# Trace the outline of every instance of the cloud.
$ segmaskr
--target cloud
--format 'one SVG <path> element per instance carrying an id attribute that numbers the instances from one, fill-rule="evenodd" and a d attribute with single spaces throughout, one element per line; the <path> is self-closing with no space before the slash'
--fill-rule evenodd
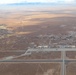
<path id="1" fill-rule="evenodd" d="M 76 1 L 74 0 L 64 0 L 66 4 L 67 3 L 74 3 Z"/>
<path id="2" fill-rule="evenodd" d="M 26 1 L 24 0 L 0 0 L 0 4 L 4 4 L 11 3 L 19 3 L 23 1 Z"/>
<path id="3" fill-rule="evenodd" d="M 74 3 L 76 0 L 25 0 L 28 2 L 47 2 L 56 3 L 60 2 L 67 3 Z"/>
<path id="4" fill-rule="evenodd" d="M 4 4 L 11 3 L 19 3 L 24 1 L 29 2 L 47 2 L 56 3 L 60 2 L 69 3 L 74 3 L 76 0 L 0 0 L 0 4 Z"/>
<path id="5" fill-rule="evenodd" d="M 28 2 L 58 2 L 60 0 L 25 0 Z"/>

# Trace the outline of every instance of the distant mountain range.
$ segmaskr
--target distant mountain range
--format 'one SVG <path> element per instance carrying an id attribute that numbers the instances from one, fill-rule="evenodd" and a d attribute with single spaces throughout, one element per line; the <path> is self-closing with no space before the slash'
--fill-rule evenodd
<path id="1" fill-rule="evenodd" d="M 72 3 L 68 4 L 70 3 L 58 2 L 46 3 L 41 2 L 43 3 L 39 2 L 24 2 L 20 3 L 16 3 L 6 4 L 7 5 L 49 5 L 53 6 L 58 5 L 76 5 L 76 3 Z"/>
<path id="2" fill-rule="evenodd" d="M 61 5 L 72 5 L 72 6 L 76 6 L 76 2 L 75 3 L 65 3 L 65 2 L 50 2 L 50 3 L 45 3 L 45 2 L 22 2 L 22 3 L 10 3 L 10 4 L 2 4 L 2 5 L 9 5 L 9 6 L 20 6 L 21 5 L 22 6 L 22 5 L 32 5 L 33 6 L 33 5 L 38 5 L 39 6 L 39 5 L 61 6 Z M 1 5 L 1 4 L 0 5 Z"/>

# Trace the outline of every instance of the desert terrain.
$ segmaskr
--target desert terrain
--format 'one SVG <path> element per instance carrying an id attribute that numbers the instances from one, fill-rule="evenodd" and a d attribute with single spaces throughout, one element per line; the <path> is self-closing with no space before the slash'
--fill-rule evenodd
<path id="1" fill-rule="evenodd" d="M 67 66 L 66 70 L 67 68 L 66 72 L 66 75 L 75 75 L 76 73 L 76 63 L 68 63 Z"/>
<path id="2" fill-rule="evenodd" d="M 50 51 L 49 52 L 45 51 L 39 51 L 41 52 L 36 51 L 31 52 L 30 55 L 25 55 L 25 52 L 30 49 L 33 50 L 40 49 L 38 50 L 51 49 L 56 48 L 56 50 L 59 48 L 63 49 L 68 48 L 75 49 L 76 47 L 76 9 L 75 7 L 57 8 L 53 7 L 55 8 L 32 8 L 28 9 L 24 8 L 3 10 L 0 9 L 0 60 L 10 60 L 14 59 L 16 60 L 20 59 L 26 60 L 26 59 L 30 60 L 37 59 L 51 59 L 49 60 L 56 59 L 61 59 L 61 55 L 62 56 L 60 51 L 56 52 Z M 6 62 L 0 62 L 0 75 L 61 75 L 61 67 L 64 64 L 66 64 L 66 75 L 75 75 L 76 73 L 75 69 L 76 64 L 74 63 L 68 63 L 68 60 L 67 63 L 64 59 L 59 61 L 64 61 L 63 63 L 55 63 L 57 62 L 51 63 L 37 63 L 35 62 L 31 63 L 13 62 L 14 63 Z M 76 51 L 68 51 L 70 52 L 66 52 L 66 59 L 76 59 Z M 13 58 L 16 57 L 18 58 Z M 63 64 L 61 65 L 59 64 Z M 26 56 L 23 56 L 24 55 Z"/>
<path id="3" fill-rule="evenodd" d="M 21 10 L 18 11 L 13 9 L 14 10 L 0 10 L 1 11 L 0 14 L 0 50 L 23 50 L 28 48 L 30 43 L 33 42 L 35 42 L 37 46 L 38 45 L 45 40 L 45 39 L 37 38 L 35 38 L 41 35 L 54 35 L 58 37 L 58 38 L 52 40 L 52 43 L 55 43 L 62 44 L 62 42 L 66 44 L 72 44 L 72 42 L 75 46 L 76 45 L 75 41 L 72 41 L 76 39 L 72 35 L 72 39 L 71 39 L 69 35 L 74 33 L 76 32 L 76 22 L 75 18 L 76 18 L 75 13 L 75 11 L 76 13 L 75 8 L 58 9 L 56 10 L 52 8 L 53 9 L 48 8 L 50 9 L 47 8 L 47 9 L 48 10 L 40 8 L 42 9 L 38 10 L 40 9 L 36 10 L 33 9 L 31 10 L 32 9 L 26 10 L 27 9 Z M 46 39 L 46 43 L 48 43 L 48 40 Z M 61 37 L 62 37 L 62 39 L 57 39 Z M 68 41 L 68 38 L 70 38 L 70 41 Z M 66 40 L 67 37 L 67 42 Z"/>
<path id="4" fill-rule="evenodd" d="M 58 63 L 0 63 L 0 74 L 3 75 L 11 75 L 9 74 L 14 75 L 60 75 L 60 64 Z"/>
<path id="5" fill-rule="evenodd" d="M 61 52 L 56 52 L 52 51 L 48 52 L 33 52 L 29 55 L 27 55 L 26 56 L 25 51 L 21 52 L 0 52 L 0 60 L 4 60 L 2 59 L 9 60 L 14 59 L 18 60 L 18 59 L 22 60 L 25 59 L 23 60 L 30 59 L 28 60 L 33 59 L 60 59 L 61 57 Z"/>
<path id="6" fill-rule="evenodd" d="M 70 52 L 66 52 L 66 55 L 67 59 L 76 59 L 76 51 L 68 51 Z"/>

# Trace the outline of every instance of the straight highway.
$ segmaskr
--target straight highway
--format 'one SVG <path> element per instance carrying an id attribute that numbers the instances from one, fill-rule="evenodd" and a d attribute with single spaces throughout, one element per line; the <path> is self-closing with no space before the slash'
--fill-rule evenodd
<path id="1" fill-rule="evenodd" d="M 6 52 L 22 52 L 24 53 L 18 56 L 12 57 L 11 58 L 13 59 L 0 59 L 0 62 L 4 63 L 8 62 L 9 63 L 13 63 L 11 62 L 16 63 L 45 63 L 43 62 L 48 63 L 48 62 L 51 63 L 61 63 L 61 75 L 66 75 L 66 64 L 64 63 L 72 62 L 76 62 L 76 59 L 66 59 L 66 51 L 76 51 L 76 48 L 30 48 L 26 50 L 21 50 L 17 51 L 19 50 L 15 51 L 16 50 L 13 51 L 9 50 L 11 51 L 7 50 L 9 51 L 3 51 Z M 60 50 L 61 54 L 61 58 L 59 59 L 17 59 L 19 57 L 25 56 L 29 54 L 31 55 L 32 52 L 51 52 L 52 51 L 59 52 Z M 14 59 L 15 57 L 16 59 Z M 0 50 L 0 52 L 1 52 L 1 51 Z"/>

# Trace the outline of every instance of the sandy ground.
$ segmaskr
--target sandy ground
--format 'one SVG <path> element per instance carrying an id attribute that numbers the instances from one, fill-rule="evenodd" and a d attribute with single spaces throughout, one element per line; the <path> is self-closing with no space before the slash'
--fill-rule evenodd
<path id="1" fill-rule="evenodd" d="M 3 75 L 60 75 L 60 64 L 58 63 L 0 63 L 0 74 Z"/>

